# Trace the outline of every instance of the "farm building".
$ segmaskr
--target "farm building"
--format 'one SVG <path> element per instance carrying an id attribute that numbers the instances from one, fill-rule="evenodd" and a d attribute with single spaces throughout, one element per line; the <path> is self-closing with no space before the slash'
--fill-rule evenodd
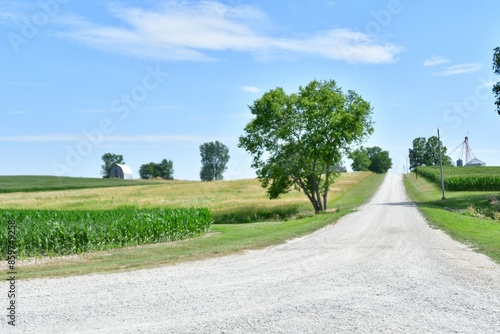
<path id="1" fill-rule="evenodd" d="M 472 150 L 469 145 L 468 138 L 466 135 L 464 142 L 461 143 L 452 153 L 461 146 L 460 158 L 457 161 L 457 167 L 461 167 L 464 166 L 464 162 L 462 159 L 463 154 L 465 151 L 465 166 L 486 166 L 486 163 L 478 159 L 477 158 L 472 151 Z"/>
<path id="2" fill-rule="evenodd" d="M 465 165 L 468 166 L 485 166 L 486 164 L 486 163 L 476 158 L 475 158 L 471 160 Z"/>
<path id="3" fill-rule="evenodd" d="M 130 167 L 124 164 L 115 164 L 111 169 L 109 174 L 109 178 L 132 179 L 132 171 Z"/>

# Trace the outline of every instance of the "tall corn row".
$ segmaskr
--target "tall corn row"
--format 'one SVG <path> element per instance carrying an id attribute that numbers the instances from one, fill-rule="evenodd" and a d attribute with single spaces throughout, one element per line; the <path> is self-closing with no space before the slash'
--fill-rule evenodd
<path id="1" fill-rule="evenodd" d="M 210 212 L 204 208 L 178 209 L 123 209 L 104 211 L 76 211 L 40 210 L 0 210 L 0 251 L 3 259 L 7 257 L 7 225 L 9 220 L 15 221 L 16 231 L 16 253 L 19 258 L 34 256 L 48 256 L 80 253 L 89 251 L 102 250 L 120 247 L 169 241 L 181 239 L 204 233 L 208 230 L 212 222 Z"/>

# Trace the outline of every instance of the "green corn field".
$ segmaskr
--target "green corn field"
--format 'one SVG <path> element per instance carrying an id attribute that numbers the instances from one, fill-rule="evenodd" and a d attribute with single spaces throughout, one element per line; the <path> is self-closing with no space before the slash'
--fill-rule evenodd
<path id="1" fill-rule="evenodd" d="M 500 167 L 474 167 L 470 166 L 458 167 L 449 166 L 443 167 L 444 181 L 445 189 L 449 191 L 500 191 Z M 425 167 L 418 167 L 417 171 L 419 175 L 440 185 L 440 169 L 436 166 L 427 166 Z"/>
<path id="2" fill-rule="evenodd" d="M 22 210 L 0 209 L 0 223 L 6 226 L 0 229 L 0 246 L 2 257 L 6 259 L 8 252 L 8 234 L 7 223 L 11 222 L 10 226 L 14 226 L 15 235 L 13 238 L 11 229 L 11 240 L 15 241 L 16 256 L 20 258 L 36 256 L 50 256 L 72 254 L 129 246 L 177 240 L 205 233 L 213 222 L 208 208 L 197 208 L 169 209 L 164 208 L 148 209 L 138 209 L 129 208 L 125 209 L 81 211 L 77 210 L 66 211 L 62 210 Z"/>

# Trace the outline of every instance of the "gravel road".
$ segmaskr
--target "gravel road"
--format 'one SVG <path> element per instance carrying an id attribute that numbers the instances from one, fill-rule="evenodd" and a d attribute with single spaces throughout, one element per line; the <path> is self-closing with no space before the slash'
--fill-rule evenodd
<path id="1" fill-rule="evenodd" d="M 401 175 L 389 174 L 372 200 L 358 211 L 343 218 L 336 224 L 279 246 L 232 256 L 127 273 L 93 275 L 60 279 L 17 281 L 17 327 L 8 326 L 6 316 L 0 319 L 0 332 L 29 333 L 500 333 L 500 267 L 489 259 L 452 240 L 442 232 L 430 228 L 405 195 Z M 8 287 L 5 281 L 0 286 L 5 314 Z"/>

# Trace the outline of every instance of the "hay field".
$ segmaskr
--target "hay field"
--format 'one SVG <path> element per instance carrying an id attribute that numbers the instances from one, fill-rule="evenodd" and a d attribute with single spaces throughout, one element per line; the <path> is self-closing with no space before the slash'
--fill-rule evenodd
<path id="1" fill-rule="evenodd" d="M 37 192 L 23 192 L 0 194 L 0 208 L 31 209 L 47 209 L 70 210 L 78 209 L 93 210 L 103 210 L 119 208 L 156 208 L 160 207 L 171 208 L 205 207 L 210 210 L 216 222 L 232 223 L 256 221 L 260 219 L 281 219 L 305 212 L 312 212 L 312 206 L 304 194 L 294 191 L 284 195 L 279 200 L 269 200 L 264 189 L 260 185 L 259 181 L 254 178 L 244 180 L 207 182 L 191 181 L 151 181 L 151 185 L 140 185 L 128 187 L 115 187 Z M 336 180 L 328 197 L 332 202 L 351 186 L 368 177 L 372 173 L 364 172 L 344 173 Z"/>

